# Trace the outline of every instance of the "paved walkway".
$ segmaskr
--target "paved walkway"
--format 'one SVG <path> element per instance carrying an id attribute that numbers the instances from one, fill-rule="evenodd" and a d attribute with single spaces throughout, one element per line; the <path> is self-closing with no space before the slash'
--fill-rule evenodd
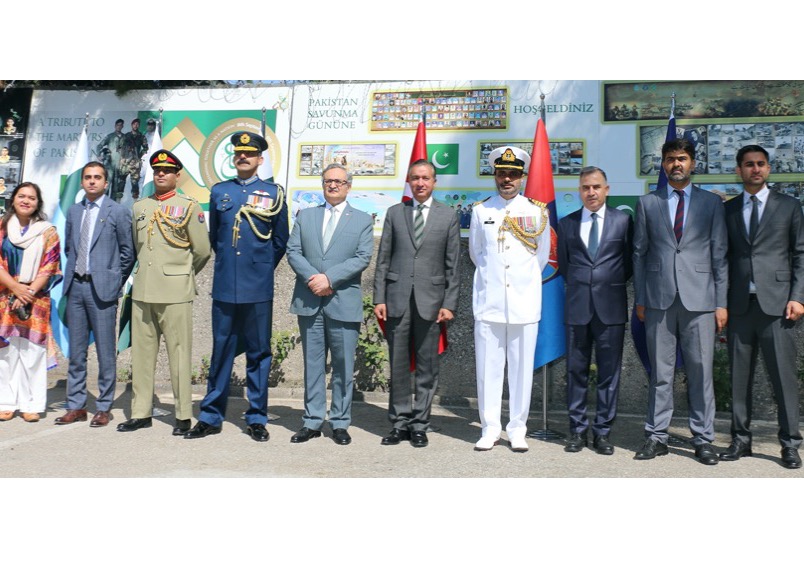
<path id="1" fill-rule="evenodd" d="M 472 451 L 480 432 L 476 409 L 434 407 L 429 448 L 415 449 L 406 443 L 391 447 L 380 446 L 380 439 L 391 430 L 386 416 L 386 396 L 371 396 L 371 401 L 354 403 L 351 446 L 335 446 L 327 429 L 324 436 L 302 444 L 290 444 L 290 437 L 301 426 L 302 399 L 270 397 L 269 411 L 279 418 L 269 424 L 270 442 L 256 443 L 243 433 L 246 400 L 232 398 L 222 433 L 195 441 L 172 436 L 172 398 L 168 392 L 160 395 L 154 427 L 127 434 L 116 432 L 116 425 L 124 420 L 130 406 L 130 390 L 121 387 L 109 428 L 92 429 L 87 422 L 63 426 L 54 425 L 54 418 L 62 414 L 63 381 L 48 391 L 51 408 L 40 422 L 31 424 L 17 418 L 0 424 L 0 477 L 167 477 L 408 478 L 705 478 L 728 477 L 757 478 L 803 478 L 804 470 L 790 471 L 781 466 L 775 423 L 755 422 L 754 457 L 707 467 L 694 460 L 685 419 L 674 419 L 671 432 L 679 441 L 671 444 L 670 455 L 650 461 L 633 461 L 633 454 L 642 444 L 642 416 L 619 416 L 611 439 L 616 447 L 614 455 L 605 458 L 588 449 L 574 455 L 563 452 L 563 440 L 529 440 L 530 451 L 524 454 L 513 453 L 505 442 L 489 452 Z M 716 448 L 725 448 L 729 442 L 729 421 L 721 419 L 716 422 Z M 550 416 L 550 427 L 563 435 L 567 434 L 566 415 L 558 412 Z M 534 412 L 529 421 L 530 431 L 541 427 L 542 417 Z M 195 394 L 195 415 L 200 394 Z"/>

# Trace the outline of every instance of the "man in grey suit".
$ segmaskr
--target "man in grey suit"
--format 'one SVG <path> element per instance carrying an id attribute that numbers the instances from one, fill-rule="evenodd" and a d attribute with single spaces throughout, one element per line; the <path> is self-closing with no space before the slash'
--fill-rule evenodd
<path id="1" fill-rule="evenodd" d="M 287 245 L 288 262 L 297 276 L 290 309 L 298 318 L 304 355 L 305 385 L 305 407 L 302 427 L 291 439 L 291 443 L 301 443 L 320 436 L 326 414 L 326 353 L 330 350 L 332 371 L 332 397 L 329 418 L 335 443 L 346 446 L 352 441 L 347 429 L 350 425 L 355 351 L 363 318 L 361 275 L 370 263 L 373 250 L 373 221 L 371 216 L 352 207 L 346 201 L 353 177 L 341 164 L 330 164 L 322 173 L 323 194 L 327 205 L 301 210 L 298 214 Z"/>
<path id="2" fill-rule="evenodd" d="M 753 382 L 758 352 L 761 347 L 778 408 L 779 438 L 782 448 L 782 466 L 795 470 L 803 465 L 798 450 L 803 440 L 799 427 L 799 393 L 796 366 L 795 322 L 804 315 L 804 220 L 798 200 L 769 189 L 766 183 L 771 171 L 768 152 L 760 146 L 750 145 L 740 149 L 736 154 L 737 172 L 743 180 L 744 192 L 728 201 L 725 207 L 728 236 L 729 283 L 728 302 L 729 315 L 728 342 L 732 388 L 732 444 L 719 457 L 726 462 L 752 455 L 751 415 Z"/>
<path id="3" fill-rule="evenodd" d="M 584 207 L 560 219 L 558 234 L 558 268 L 566 281 L 565 320 L 567 335 L 567 400 L 571 435 L 565 447 L 566 452 L 580 452 L 588 443 L 589 420 L 586 414 L 590 364 L 593 344 L 596 352 L 597 370 L 596 391 L 597 395 L 596 414 L 592 429 L 594 435 L 593 447 L 598 454 L 613 455 L 614 447 L 608 438 L 616 416 L 625 326 L 628 319 L 626 283 L 632 274 L 632 254 L 633 222 L 630 215 L 605 204 L 609 189 L 605 171 L 590 165 L 580 171 L 579 192 Z"/>
<path id="4" fill-rule="evenodd" d="M 384 445 L 396 445 L 408 439 L 413 447 L 426 447 L 428 443 L 426 432 L 429 425 L 432 401 L 438 384 L 439 368 L 438 350 L 441 324 L 452 320 L 458 304 L 459 281 L 460 231 L 458 217 L 451 208 L 433 199 L 432 195 L 436 182 L 435 166 L 426 160 L 417 160 L 409 166 L 408 180 L 413 196 L 412 200 L 394 205 L 387 210 L 376 265 L 374 285 L 374 314 L 384 324 L 389 347 L 391 374 L 389 418 L 393 425 L 391 433 L 380 441 Z M 411 350 L 415 355 L 415 388 L 411 383 Z"/>
<path id="5" fill-rule="evenodd" d="M 69 342 L 70 354 L 67 381 L 66 413 L 54 421 L 60 425 L 87 420 L 87 368 L 86 364 L 90 330 L 94 335 L 99 367 L 97 410 L 90 423 L 92 427 L 108 426 L 115 394 L 116 376 L 116 329 L 118 302 L 123 284 L 130 275 L 135 259 L 132 234 L 131 211 L 104 195 L 108 185 L 107 169 L 99 162 L 90 162 L 82 169 L 81 182 L 85 195 L 82 201 L 71 206 L 67 215 L 64 244 L 67 263 L 64 273 L 64 294 L 67 298 L 66 317 L 69 328 Z"/>
<path id="6" fill-rule="evenodd" d="M 720 197 L 692 185 L 689 177 L 695 168 L 694 147 L 687 139 L 677 139 L 665 143 L 662 148 L 662 166 L 667 176 L 669 185 L 641 197 L 637 203 L 633 260 L 637 317 L 645 322 L 649 357 L 652 367 L 649 381 L 648 408 L 645 430 L 646 441 L 634 459 L 645 460 L 667 454 L 668 430 L 673 412 L 673 386 L 677 345 L 680 344 L 686 370 L 689 405 L 689 422 L 696 458 L 705 465 L 717 465 L 718 457 L 713 448 L 715 406 L 713 382 L 714 333 L 721 331 L 727 323 L 726 299 L 728 270 L 726 257 L 727 239 L 723 205 Z"/>

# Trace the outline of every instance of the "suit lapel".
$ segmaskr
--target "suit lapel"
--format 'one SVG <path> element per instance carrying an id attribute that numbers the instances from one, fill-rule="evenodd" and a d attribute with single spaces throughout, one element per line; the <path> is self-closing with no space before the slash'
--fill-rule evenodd
<path id="1" fill-rule="evenodd" d="M 667 195 L 668 189 L 666 188 L 658 189 L 653 193 L 655 196 L 654 203 L 660 210 L 659 212 L 669 236 L 674 242 L 676 239 L 674 229 L 672 224 L 671 224 L 668 210 L 669 204 L 668 193 Z"/>
<path id="2" fill-rule="evenodd" d="M 682 236 L 682 243 L 689 227 L 691 229 L 696 227 L 705 226 L 697 219 L 702 213 L 703 202 L 699 194 L 704 191 L 693 185 L 691 188 L 690 201 L 687 211 L 687 217 L 684 223 L 684 228 Z"/>
<path id="3" fill-rule="evenodd" d="M 72 240 L 73 240 L 72 244 L 73 250 L 77 252 L 79 248 L 80 244 L 80 240 L 82 219 L 84 209 L 81 207 L 75 207 L 72 211 L 73 218 L 72 219 Z"/>
<path id="4" fill-rule="evenodd" d="M 415 243 L 413 223 L 413 206 L 414 200 L 411 200 L 404 203 L 403 209 L 403 213 L 406 224 L 412 244 L 415 249 Z"/>
<path id="5" fill-rule="evenodd" d="M 434 222 L 437 222 L 439 215 L 441 204 L 433 198 L 432 204 L 428 213 L 427 220 L 426 220 L 422 237 L 422 243 L 426 240 L 428 235 L 431 231 L 431 228 Z"/>
<path id="6" fill-rule="evenodd" d="M 104 197 L 102 205 L 97 214 L 92 239 L 90 243 L 88 252 L 94 247 L 96 242 L 97 242 L 105 224 L 110 210 L 112 206 L 109 196 Z"/>
<path id="7" fill-rule="evenodd" d="M 746 229 L 743 214 L 743 201 L 744 197 L 742 193 L 726 203 L 726 212 L 727 216 L 733 217 L 732 221 L 737 225 L 739 233 L 742 237 L 746 244 L 749 244 L 749 236 Z"/>
<path id="8" fill-rule="evenodd" d="M 602 221 L 603 223 L 601 231 L 599 235 L 599 239 L 597 257 L 596 259 L 601 257 L 604 246 L 607 242 L 610 234 L 613 229 L 612 228 L 613 219 L 614 215 L 611 214 L 611 208 L 606 205 L 603 206 L 606 208 L 605 215 Z"/>
<path id="9" fill-rule="evenodd" d="M 352 212 L 351 206 L 347 203 L 343 211 L 330 241 L 330 247 L 334 244 L 346 225 L 347 225 L 350 219 Z M 323 218 L 322 221 L 323 224 Z"/>
<path id="10" fill-rule="evenodd" d="M 325 214 L 326 204 L 316 208 L 315 213 L 314 220 L 314 224 L 317 229 L 316 233 L 318 242 L 322 253 L 325 252 L 323 244 L 323 232 L 325 227 L 323 225 L 323 221 Z"/>
<path id="11" fill-rule="evenodd" d="M 583 208 L 582 208 L 569 216 L 570 228 L 570 232 L 569 236 L 574 239 L 579 243 L 579 248 L 582 249 L 585 257 L 590 263 L 593 261 L 587 247 L 584 243 L 581 234 L 581 229 L 583 214 Z"/>
<path id="12" fill-rule="evenodd" d="M 778 195 L 772 191 L 769 191 L 767 202 L 758 225 L 756 235 L 757 239 L 759 236 L 770 221 L 769 219 L 773 218 L 776 214 L 776 210 L 779 204 Z"/>

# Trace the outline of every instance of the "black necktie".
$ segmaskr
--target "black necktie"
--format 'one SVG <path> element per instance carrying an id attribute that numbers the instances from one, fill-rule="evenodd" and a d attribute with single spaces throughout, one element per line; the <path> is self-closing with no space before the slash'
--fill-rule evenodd
<path id="1" fill-rule="evenodd" d="M 754 194 L 749 198 L 752 202 L 752 208 L 750 217 L 749 228 L 749 240 L 752 245 L 755 239 L 758 227 L 759 206 L 759 202 L 758 198 Z"/>

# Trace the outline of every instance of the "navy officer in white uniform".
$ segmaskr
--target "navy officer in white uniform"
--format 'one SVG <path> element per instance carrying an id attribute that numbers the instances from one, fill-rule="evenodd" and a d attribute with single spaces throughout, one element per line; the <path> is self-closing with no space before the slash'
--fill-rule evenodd
<path id="1" fill-rule="evenodd" d="M 501 413 L 504 374 L 507 361 L 509 393 L 509 420 L 506 431 L 511 449 L 516 452 L 527 452 L 526 425 L 530 407 L 535 349 L 541 312 L 541 293 L 542 271 L 548 263 L 551 243 L 548 209 L 546 205 L 520 195 L 520 189 L 531 157 L 518 147 L 504 146 L 491 152 L 489 160 L 494 166 L 497 194 L 475 205 L 473 209 L 469 238 L 470 256 L 476 267 L 473 285 L 473 308 L 478 398 L 482 435 L 474 450 L 489 450 L 499 442 L 502 430 Z"/>

